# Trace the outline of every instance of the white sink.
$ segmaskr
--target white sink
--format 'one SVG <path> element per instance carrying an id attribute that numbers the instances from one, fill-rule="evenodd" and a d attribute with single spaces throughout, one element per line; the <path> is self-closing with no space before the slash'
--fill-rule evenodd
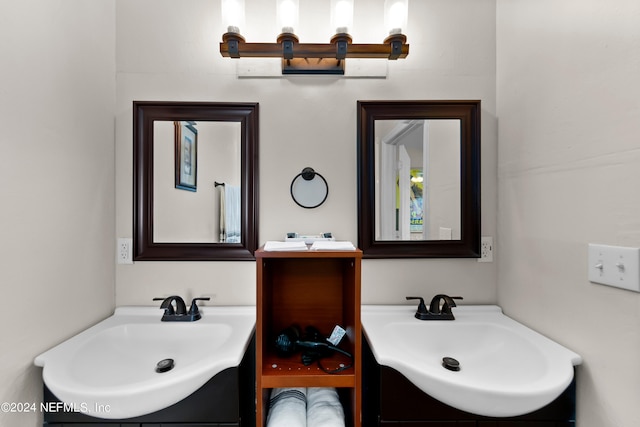
<path id="1" fill-rule="evenodd" d="M 494 417 L 502 417 L 522 415 L 539 409 L 555 400 L 567 387 L 573 379 L 575 365 L 581 364 L 582 358 L 575 353 L 504 315 L 498 306 L 459 306 L 453 309 L 455 321 L 422 321 L 414 318 L 416 306 L 397 306 L 363 306 L 361 318 L 364 330 L 377 362 L 397 370 L 425 393 L 453 407 L 475 414 Z M 459 361 L 460 371 L 451 371 L 443 366 L 443 357 L 450 357 Z"/>
<path id="2" fill-rule="evenodd" d="M 178 402 L 188 396 L 221 371 L 239 365 L 248 346 L 255 324 L 255 307 L 199 307 L 203 318 L 194 322 L 160 322 L 163 311 L 156 307 L 120 307 L 115 310 L 114 315 L 36 357 L 34 364 L 43 367 L 43 380 L 56 397 L 87 415 L 110 419 L 130 418 L 154 412 Z M 156 372 L 157 363 L 165 359 L 174 359 L 174 368 L 165 372 Z"/>

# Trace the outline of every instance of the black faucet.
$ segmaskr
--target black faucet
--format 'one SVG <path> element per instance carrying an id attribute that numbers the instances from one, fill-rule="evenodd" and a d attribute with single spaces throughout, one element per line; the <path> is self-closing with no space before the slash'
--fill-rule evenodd
<path id="1" fill-rule="evenodd" d="M 180 296 L 174 295 L 166 298 L 153 298 L 154 301 L 163 301 L 160 308 L 164 309 L 164 313 L 160 321 L 196 321 L 200 319 L 201 315 L 198 307 L 196 303 L 199 300 L 211 300 L 207 297 L 193 298 L 189 310 L 187 311 L 185 302 Z M 175 301 L 175 309 L 173 304 Z"/>
<path id="2" fill-rule="evenodd" d="M 420 300 L 415 316 L 418 320 L 455 320 L 454 316 L 451 310 L 452 307 L 456 307 L 455 299 L 463 299 L 462 297 L 458 296 L 451 297 L 443 294 L 438 294 L 432 298 L 429 308 L 428 310 L 422 297 L 413 297 L 407 296 L 406 299 L 411 300 L 416 299 Z M 441 308 L 440 305 L 440 301 L 444 301 Z"/>

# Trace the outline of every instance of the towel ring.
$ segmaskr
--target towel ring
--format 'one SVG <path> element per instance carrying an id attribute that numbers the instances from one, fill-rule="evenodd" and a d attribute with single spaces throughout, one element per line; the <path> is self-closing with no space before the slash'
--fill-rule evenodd
<path id="1" fill-rule="evenodd" d="M 311 209 L 322 205 L 327 198 L 328 194 L 328 186 L 327 182 L 323 176 L 310 167 L 305 167 L 300 174 L 296 175 L 291 183 L 290 190 L 291 195 L 295 203 L 304 208 Z"/>

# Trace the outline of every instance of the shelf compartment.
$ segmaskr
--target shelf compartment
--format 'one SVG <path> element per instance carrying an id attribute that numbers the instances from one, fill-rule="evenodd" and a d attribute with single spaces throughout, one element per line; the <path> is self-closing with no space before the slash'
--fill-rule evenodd
<path id="1" fill-rule="evenodd" d="M 355 387 L 355 371 L 354 367 L 347 368 L 343 371 L 333 374 L 322 371 L 316 363 L 306 366 L 301 362 L 298 354 L 290 358 L 282 358 L 272 354 L 263 356 L 262 373 L 261 382 L 263 387 L 269 388 L 280 387 Z M 328 369 L 335 369 L 339 367 L 341 363 L 351 363 L 345 356 L 324 357 L 321 361 L 322 365 Z"/>
<path id="2" fill-rule="evenodd" d="M 269 389 L 284 387 L 334 387 L 340 389 L 349 427 L 360 427 L 361 384 L 361 345 L 360 296 L 361 251 L 336 251 L 266 252 L 261 249 L 255 252 L 257 263 L 257 324 L 256 332 L 257 426 L 264 426 L 267 409 Z M 316 362 L 306 367 L 301 361 L 300 351 L 290 357 L 279 357 L 275 351 L 275 338 L 285 329 L 294 324 L 304 333 L 306 326 L 313 326 L 324 336 L 329 336 L 336 325 L 343 327 L 347 332 L 339 347 L 353 355 L 353 362 L 348 357 L 338 354 L 323 358 L 321 362 L 326 369 L 336 369 L 340 363 L 353 363 L 353 367 L 332 375 L 321 370 Z"/>

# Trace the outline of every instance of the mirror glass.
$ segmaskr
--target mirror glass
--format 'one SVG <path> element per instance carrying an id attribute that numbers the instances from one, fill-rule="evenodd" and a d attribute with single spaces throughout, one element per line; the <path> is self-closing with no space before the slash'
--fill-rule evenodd
<path id="1" fill-rule="evenodd" d="M 375 120 L 375 174 L 376 193 L 375 240 L 459 240 L 461 235 L 460 204 L 460 121 L 456 119 L 446 120 Z"/>
<path id="2" fill-rule="evenodd" d="M 234 243 L 234 239 L 224 233 L 228 226 L 239 229 L 239 216 L 232 217 L 231 211 L 240 212 L 239 198 L 234 198 L 236 206 L 232 206 L 229 199 L 235 189 L 239 190 L 241 183 L 241 127 L 239 122 L 190 122 L 191 133 L 197 136 L 197 142 L 182 144 L 184 166 L 180 172 L 180 163 L 176 164 L 177 150 L 175 138 L 180 136 L 178 129 L 187 122 L 155 121 L 154 126 L 154 242 L 179 242 Z M 180 186 L 181 183 L 195 184 L 191 188 Z M 177 184 L 175 169 L 181 173 Z M 185 211 L 190 213 L 188 218 L 183 217 Z M 195 161 L 189 162 L 192 157 Z M 230 221 L 224 221 L 229 217 Z"/>
<path id="3" fill-rule="evenodd" d="M 201 260 L 254 259 L 253 253 L 257 247 L 257 197 L 258 103 L 145 102 L 137 100 L 134 104 L 134 260 Z"/>
<path id="4" fill-rule="evenodd" d="M 480 242 L 480 101 L 359 101 L 358 106 L 358 230 L 359 246 L 363 251 L 363 256 L 373 258 L 416 257 L 478 257 Z"/>

